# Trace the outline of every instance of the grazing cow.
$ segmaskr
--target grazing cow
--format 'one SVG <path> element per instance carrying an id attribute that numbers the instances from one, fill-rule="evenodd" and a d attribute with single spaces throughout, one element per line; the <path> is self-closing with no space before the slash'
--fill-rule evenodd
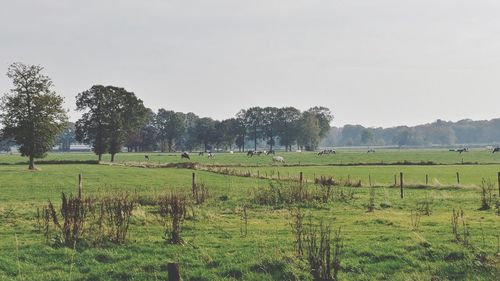
<path id="1" fill-rule="evenodd" d="M 249 150 L 247 153 L 248 158 L 249 157 L 253 157 L 254 153 L 254 151 L 253 150 Z"/>
<path id="2" fill-rule="evenodd" d="M 262 151 L 255 151 L 257 152 L 253 152 L 253 155 L 261 156 L 263 153 Z"/>
<path id="3" fill-rule="evenodd" d="M 285 163 L 285 161 L 283 157 L 281 156 L 273 156 L 272 161 L 275 162 L 281 163 Z"/>
<path id="4" fill-rule="evenodd" d="M 270 155 L 271 154 L 275 155 L 275 151 L 273 150 L 271 150 L 267 152 L 266 155 Z"/>
<path id="5" fill-rule="evenodd" d="M 150 160 L 148 155 L 145 155 L 144 158 L 149 161 Z"/>
<path id="6" fill-rule="evenodd" d="M 336 154 L 336 151 L 333 149 L 325 149 L 327 150 L 323 150 L 318 153 L 318 156 L 330 154 Z"/>
<path id="7" fill-rule="evenodd" d="M 183 158 L 190 160 L 189 154 L 187 152 L 183 152 L 181 155 L 181 159 L 185 159 Z"/>
<path id="8" fill-rule="evenodd" d="M 366 152 L 369 153 L 375 153 L 375 150 L 374 149 L 370 149 Z"/>
<path id="9" fill-rule="evenodd" d="M 210 152 L 208 154 L 208 159 L 214 159 L 215 158 L 215 154 L 214 154 Z"/>
<path id="10" fill-rule="evenodd" d="M 204 152 L 199 152 L 198 155 L 200 156 L 204 156 Z"/>
<path id="11" fill-rule="evenodd" d="M 464 152 L 468 152 L 468 148 L 460 148 L 462 149 L 458 149 L 455 151 L 460 153 L 460 154 Z"/>
<path id="12" fill-rule="evenodd" d="M 232 151 L 229 151 L 230 154 L 234 154 L 234 151 L 230 150 Z"/>
<path id="13" fill-rule="evenodd" d="M 494 148 L 492 153 L 499 152 L 500 152 L 500 147 L 495 147 L 497 148 Z"/>
<path id="14" fill-rule="evenodd" d="M 449 149 L 450 152 L 455 152 L 457 150 L 453 149 Z"/>

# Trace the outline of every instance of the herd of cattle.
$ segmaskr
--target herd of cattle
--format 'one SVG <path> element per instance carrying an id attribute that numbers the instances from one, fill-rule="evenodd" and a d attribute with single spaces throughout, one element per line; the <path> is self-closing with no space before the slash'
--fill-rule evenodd
<path id="1" fill-rule="evenodd" d="M 259 156 L 264 155 L 273 155 L 272 161 L 278 163 L 285 163 L 285 159 L 281 156 L 275 156 L 276 152 L 274 150 L 264 151 L 266 150 L 260 151 L 249 150 L 247 153 L 247 157 Z M 318 156 L 333 154 L 337 154 L 336 150 L 332 149 L 326 149 L 317 153 Z M 460 148 L 458 149 L 450 149 L 448 151 L 462 153 L 470 151 L 468 148 Z M 490 147 L 487 149 L 493 153 L 500 152 L 500 147 Z M 181 159 L 186 159 L 190 160 L 190 154 L 187 152 L 183 152 L 181 155 Z M 208 159 L 215 159 L 215 154 L 211 152 L 206 152 Z M 375 153 L 375 149 L 369 149 L 366 153 Z M 198 155 L 200 156 L 204 156 L 205 152 L 199 152 Z M 150 160 L 149 155 L 145 155 L 145 160 Z M 233 155 L 233 150 L 229 152 Z"/>

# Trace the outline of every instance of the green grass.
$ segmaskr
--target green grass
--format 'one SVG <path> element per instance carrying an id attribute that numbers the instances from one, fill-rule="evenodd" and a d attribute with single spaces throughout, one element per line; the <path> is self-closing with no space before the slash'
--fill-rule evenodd
<path id="1" fill-rule="evenodd" d="M 364 150 L 339 150 L 337 154 L 319 156 L 315 153 L 309 152 L 304 152 L 300 153 L 294 152 L 277 152 L 277 155 L 283 155 L 288 165 L 345 165 L 363 163 L 376 163 L 389 164 L 409 162 L 418 164 L 422 162 L 428 162 L 438 164 L 487 163 L 493 163 L 500 164 L 500 153 L 492 153 L 483 149 L 473 149 L 469 152 L 460 154 L 456 152 L 450 152 L 444 149 L 380 149 L 375 153 L 368 153 Z M 225 153 L 217 153 L 215 159 L 210 159 L 206 156 L 199 156 L 194 151 L 191 155 L 191 161 L 205 164 L 226 165 L 268 165 L 272 164 L 272 156 L 261 156 L 247 157 L 245 153 L 237 153 L 233 154 Z M 119 153 L 116 157 L 116 162 L 123 162 L 138 161 L 145 162 L 144 155 L 148 155 L 151 163 L 176 163 L 189 161 L 180 158 L 180 153 L 147 153 Z M 98 157 L 91 153 L 51 153 L 45 158 L 37 161 L 41 162 L 74 161 L 96 161 Z M 18 154 L 10 155 L 0 154 L 0 164 L 28 163 L 26 157 L 22 157 Z M 103 155 L 103 161 L 110 161 L 110 155 Z"/>
<path id="2" fill-rule="evenodd" d="M 71 249 L 46 244 L 35 226 L 35 209 L 50 200 L 58 205 L 61 192 L 76 192 L 78 173 L 83 173 L 84 194 L 96 195 L 128 191 L 143 197 L 153 197 L 173 190 L 189 193 L 193 170 L 169 168 L 143 168 L 82 164 L 41 164 L 38 171 L 30 172 L 24 165 L 0 165 L 0 280 L 167 280 L 166 265 L 170 261 L 180 262 L 183 280 L 310 280 L 306 262 L 294 255 L 289 211 L 285 208 L 251 204 L 251 191 L 269 185 L 269 180 L 224 175 L 196 170 L 197 180 L 208 185 L 213 196 L 204 204 L 196 208 L 196 219 L 186 221 L 183 234 L 187 244 L 183 246 L 169 245 L 162 240 L 163 229 L 154 214 L 155 206 L 139 206 L 135 211 L 127 244 Z M 500 165 L 392 166 L 325 166 L 341 156 L 343 161 L 362 162 L 436 161 L 442 163 L 456 163 L 458 155 L 447 151 L 408 151 L 386 151 L 369 154 L 353 151 L 320 158 L 312 154 L 285 154 L 286 160 L 323 166 L 278 167 L 270 166 L 270 157 L 248 158 L 244 155 L 217 154 L 216 164 L 262 165 L 262 167 L 237 168 L 244 171 L 276 173 L 280 171 L 281 176 L 298 174 L 301 170 L 310 182 L 314 175 L 330 175 L 344 178 L 361 179 L 365 184 L 369 173 L 373 182 L 382 185 L 392 185 L 394 174 L 402 170 L 408 183 L 423 183 L 426 174 L 443 185 L 455 185 L 455 172 L 460 172 L 463 186 L 456 188 L 406 189 L 404 199 L 399 198 L 399 188 L 376 187 L 375 212 L 367 213 L 365 207 L 369 199 L 369 188 L 336 187 L 336 192 L 354 190 L 356 199 L 347 202 L 335 201 L 325 204 L 306 205 L 303 210 L 317 221 L 321 218 L 332 223 L 334 228 L 342 227 L 346 253 L 342 263 L 340 280 L 459 280 L 493 280 L 498 277 L 498 239 L 500 231 L 500 218 L 494 210 L 480 211 L 480 196 L 477 186 L 483 177 L 495 179 Z M 466 248 L 453 241 L 450 222 L 451 213 L 454 208 L 464 209 L 469 222 L 473 248 Z M 434 198 L 433 213 L 429 216 L 423 216 L 418 230 L 412 231 L 410 213 L 418 202 L 429 197 Z M 84 161 L 94 159 L 94 155 L 78 153 L 65 154 L 55 153 L 48 156 L 49 160 L 73 160 Z M 240 237 L 240 206 L 250 203 L 249 214 L 248 237 Z M 476 151 L 466 155 L 474 162 L 491 162 L 486 157 L 494 157 L 484 152 Z M 143 161 L 143 154 L 124 154 L 118 156 L 119 161 Z M 162 163 L 180 161 L 177 156 L 149 154 L 154 162 L 157 156 Z M 0 162 L 14 163 L 26 160 L 16 156 L 1 155 Z M 482 250 L 488 255 L 488 262 L 480 262 L 475 256 Z M 211 164 L 206 158 L 195 156 L 193 161 Z"/>

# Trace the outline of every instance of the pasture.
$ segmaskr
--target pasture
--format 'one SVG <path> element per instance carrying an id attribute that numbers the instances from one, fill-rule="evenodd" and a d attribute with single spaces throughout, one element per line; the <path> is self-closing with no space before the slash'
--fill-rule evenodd
<path id="1" fill-rule="evenodd" d="M 0 280 L 167 280 L 167 262 L 178 262 L 183 280 L 313 280 L 308 260 L 298 255 L 294 247 L 294 211 L 299 206 L 306 220 L 316 224 L 321 220 L 335 231 L 340 228 L 343 246 L 338 280 L 495 280 L 499 277 L 500 217 L 493 201 L 490 209 L 481 210 L 481 183 L 483 179 L 492 183 L 489 191 L 498 202 L 497 174 L 500 170 L 500 155 L 478 149 L 462 154 L 441 150 L 383 150 L 368 154 L 364 151 L 345 150 L 333 155 L 319 156 L 313 153 L 277 153 L 285 158 L 286 164 L 272 163 L 271 156 L 249 157 L 242 153 L 219 153 L 212 159 L 192 154 L 190 162 L 201 163 L 197 169 L 141 167 L 140 162 L 145 162 L 144 153 L 122 153 L 117 156 L 118 165 L 92 164 L 96 157 L 88 153 L 51 153 L 37 165 L 38 171 L 28 171 L 25 158 L 15 155 L 0 155 Z M 83 174 L 83 194 L 95 197 L 126 193 L 137 200 L 125 244 L 105 243 L 94 245 L 85 241 L 71 247 L 58 245 L 52 240 L 46 240 L 37 223 L 37 210 L 49 200 L 59 209 L 61 192 L 76 194 L 79 174 Z M 203 204 L 192 204 L 182 229 L 183 245 L 172 245 L 163 239 L 165 228 L 160 221 L 155 199 L 165 194 L 176 193 L 190 195 L 193 171 L 198 183 L 203 183 L 211 194 Z M 288 201 L 287 190 L 298 184 L 296 179 L 301 171 L 304 177 L 304 189 L 324 195 L 324 188 L 313 183 L 320 176 L 333 177 L 337 182 L 327 200 Z M 180 158 L 180 153 L 148 153 L 151 164 L 189 162 Z M 462 239 L 457 240 L 451 222 L 453 210 L 464 211 L 464 218 L 458 226 Z M 394 177 L 403 171 L 405 182 L 404 198 L 400 198 L 399 186 L 394 186 Z M 361 186 L 345 186 L 348 178 L 353 182 L 361 181 Z M 428 213 L 415 215 L 424 202 Z M 456 178 L 457 171 L 460 175 L 460 185 Z M 430 181 L 425 184 L 426 174 Z"/>

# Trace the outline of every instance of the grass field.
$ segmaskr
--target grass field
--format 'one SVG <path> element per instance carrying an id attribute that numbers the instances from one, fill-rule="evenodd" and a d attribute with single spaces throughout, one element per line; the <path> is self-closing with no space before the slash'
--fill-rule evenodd
<path id="1" fill-rule="evenodd" d="M 500 169 L 500 155 L 478 150 L 461 155 L 443 150 L 385 150 L 369 155 L 361 151 L 342 151 L 336 155 L 320 157 L 311 153 L 283 153 L 288 165 L 302 166 L 281 166 L 272 164 L 270 156 L 249 158 L 242 154 L 217 154 L 215 161 L 194 154 L 192 160 L 208 166 L 229 165 L 229 169 L 274 177 L 273 180 L 220 174 L 206 171 L 176 168 L 147 168 L 90 164 L 83 162 L 97 159 L 94 155 L 83 153 L 51 153 L 34 172 L 27 171 L 26 160 L 16 155 L 0 155 L 0 205 L 0 280 L 167 280 L 166 263 L 178 261 L 184 280 L 312 280 L 307 260 L 296 255 L 291 224 L 293 220 L 288 204 L 260 204 L 254 200 L 256 193 L 268 190 L 270 182 L 284 189 L 295 183 L 277 180 L 278 170 L 282 179 L 303 173 L 309 189 L 319 188 L 311 183 L 316 176 L 332 176 L 336 179 L 362 180 L 362 187 L 335 186 L 333 198 L 327 202 L 305 202 L 297 204 L 315 223 L 322 219 L 336 229 L 341 228 L 345 253 L 342 258 L 339 280 L 499 280 L 500 217 L 494 208 L 481 210 L 480 182 L 484 177 L 496 184 L 493 193 L 497 194 L 496 176 Z M 76 192 L 78 173 L 83 173 L 83 190 L 86 195 L 98 196 L 127 192 L 141 198 L 134 211 L 127 241 L 124 245 L 109 243 L 96 246 L 83 245 L 72 247 L 55 246 L 52 241 L 47 242 L 37 229 L 35 216 L 38 208 L 50 200 L 59 207 L 61 192 Z M 157 206 L 150 203 L 156 197 L 173 191 L 190 194 L 192 172 L 199 182 L 207 185 L 212 195 L 205 203 L 192 207 L 196 215 L 185 221 L 182 234 L 186 244 L 170 245 L 162 237 L 164 230 L 156 214 Z M 453 209 L 462 209 L 465 213 L 472 245 L 467 247 L 454 240 L 450 221 Z M 399 188 L 392 187 L 395 173 L 404 172 L 406 185 L 422 185 L 428 173 L 430 185 L 423 188 L 405 188 L 405 198 L 400 199 Z M 411 216 L 418 203 L 432 199 L 431 214 L 422 216 L 417 228 L 412 223 Z M 168 163 L 181 161 L 178 154 L 150 154 L 151 162 Z M 331 166 L 358 163 L 405 163 L 430 162 L 448 165 L 375 165 Z M 144 162 L 144 154 L 122 153 L 116 159 L 122 162 Z M 242 208 L 248 205 L 248 235 L 240 235 Z M 366 210 L 374 189 L 374 212 Z M 464 162 L 488 164 L 484 165 L 455 165 Z M 461 175 L 461 185 L 456 184 L 456 171 Z M 368 187 L 368 177 L 372 179 L 373 188 Z M 350 199 L 343 198 L 340 194 L 351 194 Z M 76 164 L 50 164 L 65 161 Z"/>

